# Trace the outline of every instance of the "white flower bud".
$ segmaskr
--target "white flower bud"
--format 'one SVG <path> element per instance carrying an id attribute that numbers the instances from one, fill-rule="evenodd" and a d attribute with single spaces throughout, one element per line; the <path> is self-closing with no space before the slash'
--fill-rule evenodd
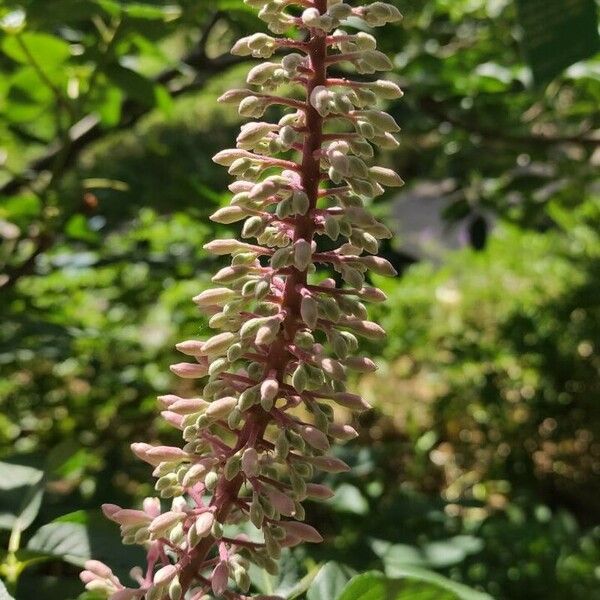
<path id="1" fill-rule="evenodd" d="M 240 102 L 238 111 L 241 116 L 258 118 L 262 116 L 266 108 L 268 103 L 265 99 L 254 96 L 247 96 Z"/>
<path id="2" fill-rule="evenodd" d="M 237 206 L 227 206 L 229 207 L 224 207 L 218 210 L 210 216 L 210 219 L 215 222 L 223 224 L 230 224 L 239 221 L 243 219 L 247 216 L 247 212 L 241 208 Z"/>
<path id="3" fill-rule="evenodd" d="M 155 518 L 148 527 L 148 530 L 155 539 L 165 536 L 169 530 L 185 518 L 185 514 L 180 512 L 173 512 L 169 511 Z"/>
<path id="4" fill-rule="evenodd" d="M 380 275 L 393 277 L 397 275 L 397 272 L 394 268 L 389 261 L 381 257 L 373 256 L 365 256 L 360 259 L 361 263 L 367 267 L 371 271 Z"/>
<path id="5" fill-rule="evenodd" d="M 214 288 L 205 291 L 196 296 L 192 299 L 197 305 L 204 308 L 205 307 L 213 305 L 221 305 L 226 303 L 233 299 L 236 295 L 234 291 L 227 288 Z"/>
<path id="6" fill-rule="evenodd" d="M 326 435 L 318 429 L 309 425 L 298 427 L 298 431 L 304 440 L 313 447 L 322 451 L 327 451 L 330 446 Z"/>
<path id="7" fill-rule="evenodd" d="M 153 581 L 154 585 L 165 585 L 171 581 L 177 574 L 177 568 L 173 565 L 167 565 L 158 570 L 154 575 Z"/>
<path id="8" fill-rule="evenodd" d="M 247 83 L 253 85 L 262 85 L 268 82 L 274 75 L 277 70 L 282 67 L 278 64 L 269 62 L 265 62 L 255 66 L 248 72 L 247 79 Z"/>
<path id="9" fill-rule="evenodd" d="M 205 412 L 207 416 L 215 419 L 219 419 L 226 416 L 237 404 L 237 398 L 233 397 L 225 397 L 214 401 L 208 406 Z"/>
<path id="10" fill-rule="evenodd" d="M 213 162 L 222 166 L 231 166 L 237 160 L 246 156 L 247 153 L 243 150 L 233 149 L 228 149 L 219 152 L 213 156 Z"/>
<path id="11" fill-rule="evenodd" d="M 352 8 L 348 5 L 341 2 L 330 7 L 327 11 L 331 18 L 335 20 L 342 20 L 348 18 L 352 13 Z"/>
<path id="12" fill-rule="evenodd" d="M 305 64 L 305 57 L 299 54 L 295 53 L 290 53 L 282 58 L 281 65 L 285 71 L 289 73 L 291 76 L 295 75 L 297 69 L 301 66 Z"/>
<path id="13" fill-rule="evenodd" d="M 170 370 L 176 375 L 182 378 L 191 379 L 202 378 L 208 374 L 208 365 L 197 363 L 188 363 L 182 362 L 176 364 L 170 365 Z"/>
<path id="14" fill-rule="evenodd" d="M 254 94 L 251 90 L 245 89 L 233 89 L 226 92 L 218 98 L 218 102 L 223 103 L 238 103 L 245 98 Z"/>
<path id="15" fill-rule="evenodd" d="M 292 197 L 292 207 L 295 214 L 299 214 L 303 215 L 307 213 L 311 204 L 307 195 L 304 191 L 300 190 L 294 190 Z"/>
<path id="16" fill-rule="evenodd" d="M 401 187 L 404 183 L 397 173 L 391 169 L 386 168 L 377 166 L 374 166 L 369 169 L 369 173 L 372 178 L 383 185 L 391 187 Z"/>
<path id="17" fill-rule="evenodd" d="M 240 133 L 237 138 L 237 143 L 238 147 L 243 148 L 250 149 L 266 135 L 278 127 L 274 124 L 262 122 L 251 122 L 242 126 Z"/>
<path id="18" fill-rule="evenodd" d="M 362 56 L 362 60 L 366 61 L 374 70 L 386 71 L 393 68 L 393 64 L 387 56 L 383 53 L 379 51 L 375 50 L 370 50 L 365 52 Z"/>
<path id="19" fill-rule="evenodd" d="M 231 344 L 236 339 L 236 335 L 230 332 L 223 332 L 208 339 L 205 343 L 203 349 L 206 354 L 219 354 L 225 352 Z"/>
<path id="20" fill-rule="evenodd" d="M 214 513 L 207 511 L 200 514 L 196 519 L 194 525 L 197 535 L 201 538 L 206 537 L 210 532 L 212 528 L 215 521 Z"/>
<path id="21" fill-rule="evenodd" d="M 372 84 L 372 89 L 376 95 L 383 99 L 390 100 L 401 98 L 403 96 L 403 92 L 398 85 L 391 81 L 385 80 L 378 80 Z"/>
<path id="22" fill-rule="evenodd" d="M 374 110 L 361 111 L 360 115 L 365 118 L 378 130 L 386 132 L 399 132 L 400 128 L 392 116 L 382 111 Z"/>

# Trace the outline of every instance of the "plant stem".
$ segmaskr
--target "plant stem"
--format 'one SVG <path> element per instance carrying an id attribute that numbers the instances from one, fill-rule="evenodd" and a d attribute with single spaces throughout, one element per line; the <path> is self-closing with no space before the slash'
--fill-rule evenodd
<path id="1" fill-rule="evenodd" d="M 305 215 L 296 215 L 293 220 L 294 241 L 303 239 L 311 243 L 313 239 L 315 228 L 312 214 L 319 198 L 320 162 L 318 155 L 323 139 L 323 119 L 308 100 L 314 88 L 325 84 L 327 77 L 326 61 L 327 57 L 326 33 L 312 30 L 307 46 L 312 72 L 307 81 L 306 88 L 306 133 L 303 146 L 300 174 L 303 188 L 309 199 L 310 207 Z M 281 309 L 285 316 L 280 332 L 271 347 L 265 366 L 265 376 L 270 372 L 277 372 L 277 378 L 282 388 L 286 382 L 286 368 L 292 356 L 286 347 L 293 342 L 298 326 L 300 311 L 301 296 L 298 290 L 307 283 L 307 270 L 300 271 L 293 266 L 286 280 Z M 234 505 L 243 482 L 242 474 L 229 481 L 222 479 L 212 500 L 212 505 L 216 507 L 216 519 L 222 523 Z M 182 571 L 179 577 L 184 594 L 188 591 L 216 540 L 210 536 L 200 542 L 193 552 L 189 562 Z M 248 440 L 261 438 L 272 418 L 259 405 L 250 409 L 251 413 L 239 435 L 235 450 L 242 448 Z M 322 14 L 327 11 L 326 0 L 316 0 L 315 5 Z"/>

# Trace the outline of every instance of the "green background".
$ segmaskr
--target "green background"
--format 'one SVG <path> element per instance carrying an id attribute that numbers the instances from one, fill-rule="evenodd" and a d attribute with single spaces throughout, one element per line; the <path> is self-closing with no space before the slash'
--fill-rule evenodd
<path id="1" fill-rule="evenodd" d="M 351 473 L 326 479 L 338 492 L 334 501 L 307 505 L 308 519 L 323 532 L 325 544 L 305 546 L 285 555 L 281 580 L 252 573 L 256 591 L 308 595 L 308 600 L 337 598 L 351 575 L 367 574 L 350 584 L 356 597 L 363 588 L 427 598 L 464 597 L 464 588 L 448 589 L 448 580 L 504 600 L 599 599 L 600 345 L 600 202 L 598 197 L 600 70 L 598 55 L 559 74 L 543 87 L 532 89 L 521 51 L 516 3 L 506 0 L 398 0 L 405 22 L 378 30 L 379 47 L 395 62 L 391 75 L 404 89 L 405 97 L 386 106 L 403 128 L 400 147 L 394 154 L 378 153 L 377 162 L 396 168 L 408 185 L 377 200 L 369 208 L 398 234 L 381 251 L 401 272 L 395 280 L 372 281 L 384 287 L 390 299 L 371 314 L 389 333 L 387 344 L 366 344 L 380 371 L 351 382 L 375 407 L 356 423 L 361 437 L 335 452 L 353 466 Z M 221 264 L 201 249 L 206 240 L 237 234 L 235 227 L 215 226 L 207 216 L 228 201 L 226 172 L 210 161 L 215 151 L 231 146 L 241 122 L 234 110 L 215 101 L 226 88 L 238 87 L 252 62 L 227 54 L 235 39 L 265 27 L 240 0 L 125 2 L 110 0 L 3 0 L 0 4 L 0 145 L 3 149 L 0 176 L 0 452 L 0 573 L 18 599 L 74 600 L 83 592 L 76 573 L 87 556 L 109 560 L 126 582 L 135 554 L 120 545 L 116 528 L 96 513 L 102 501 L 133 505 L 152 492 L 149 468 L 131 456 L 130 441 L 175 443 L 177 435 L 157 417 L 156 395 L 179 389 L 167 366 L 178 359 L 175 342 L 207 333 L 206 323 L 191 301 Z M 9 566 L 25 567 L 18 579 Z M 16 35 L 31 51 L 24 56 Z M 431 570 L 446 579 L 431 582 Z"/>

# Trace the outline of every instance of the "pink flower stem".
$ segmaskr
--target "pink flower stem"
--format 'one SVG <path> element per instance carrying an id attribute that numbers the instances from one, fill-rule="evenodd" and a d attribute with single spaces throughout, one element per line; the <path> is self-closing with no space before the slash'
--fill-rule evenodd
<path id="1" fill-rule="evenodd" d="M 320 196 L 319 185 L 321 180 L 320 163 L 316 155 L 323 142 L 323 119 L 312 105 L 307 102 L 302 104 L 305 114 L 306 126 L 300 166 L 290 161 L 264 159 L 271 165 L 297 170 L 300 175 L 303 189 L 309 199 L 309 209 L 305 215 L 295 215 L 293 241 L 304 239 L 311 243 L 315 233 L 315 225 L 312 213 Z M 285 381 L 288 364 L 292 358 L 287 347 L 294 339 L 299 323 L 301 296 L 297 288 L 307 285 L 307 272 L 291 267 L 287 275 L 280 308 L 285 315 L 280 332 L 272 345 L 264 367 L 265 375 L 272 372 L 276 373 L 280 387 L 287 387 Z M 327 78 L 327 49 L 326 34 L 318 30 L 311 30 L 309 39 L 306 43 L 310 64 L 310 72 L 307 78 L 306 99 L 310 96 L 315 87 L 325 85 Z M 230 481 L 222 478 L 219 482 L 211 503 L 215 510 L 215 517 L 220 522 L 224 522 L 227 515 L 237 503 L 240 489 L 243 482 L 243 476 L 239 474 Z M 184 595 L 189 590 L 202 568 L 209 553 L 215 544 L 215 540 L 211 535 L 202 540 L 190 553 L 189 560 L 179 577 Z M 233 452 L 244 447 L 250 441 L 261 439 L 272 417 L 258 405 L 250 409 L 250 413 L 239 435 Z M 254 381 L 245 377 L 223 372 L 221 378 L 254 385 Z M 327 0 L 316 0 L 311 4 L 323 14 L 327 9 Z M 227 593 L 228 598 L 240 598 L 237 594 Z M 204 583 L 210 583 L 205 578 L 199 578 Z"/>

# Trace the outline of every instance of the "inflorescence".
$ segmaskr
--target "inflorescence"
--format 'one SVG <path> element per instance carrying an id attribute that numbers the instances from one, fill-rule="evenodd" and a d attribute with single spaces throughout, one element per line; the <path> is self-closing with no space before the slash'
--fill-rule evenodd
<path id="1" fill-rule="evenodd" d="M 229 90 L 219 101 L 239 104 L 239 114 L 259 120 L 270 106 L 282 107 L 279 122 L 252 121 L 241 128 L 236 148 L 219 152 L 213 159 L 238 180 L 231 184 L 232 202 L 211 216 L 215 222 L 229 224 L 243 221 L 240 237 L 251 240 L 215 239 L 204 248 L 214 255 L 232 255 L 232 261 L 212 278 L 215 286 L 193 298 L 219 333 L 204 341 L 190 340 L 176 345 L 189 361 L 171 365 L 172 372 L 182 378 L 203 381 L 199 396 L 187 399 L 172 395 L 158 397 L 164 419 L 183 433 L 183 448 L 132 443 L 133 453 L 154 467 L 155 488 L 161 499 L 171 499 L 170 508 L 164 512 L 159 498 L 146 498 L 140 511 L 104 504 L 104 515 L 120 525 L 124 543 L 145 546 L 148 566 L 131 571 L 139 586 L 126 588 L 105 564 L 90 560 L 81 576 L 88 589 L 102 591 L 112 600 L 208 600 L 214 597 L 238 600 L 248 598 L 250 563 L 275 574 L 281 549 L 305 542 L 321 542 L 321 534 L 304 520 L 303 499 L 326 499 L 333 494 L 327 486 L 310 482 L 316 470 L 335 474 L 349 469 L 343 461 L 327 454 L 331 440 L 342 442 L 356 437 L 355 428 L 333 421 L 334 405 L 359 412 L 368 408 L 367 402 L 344 387 L 348 371 L 369 372 L 376 368 L 369 358 L 358 356 L 358 337 L 379 340 L 386 335 L 380 326 L 368 320 L 364 302 L 383 302 L 386 296 L 379 289 L 365 285 L 366 271 L 389 276 L 396 274 L 389 261 L 377 256 L 379 239 L 391 237 L 390 231 L 366 211 L 364 201 L 384 193 L 383 186 L 402 186 L 402 179 L 391 169 L 366 165 L 376 148 L 394 149 L 399 128 L 393 117 L 376 107 L 380 100 L 397 99 L 403 94 L 395 83 L 385 80 L 357 81 L 328 74 L 338 63 L 350 63 L 356 73 L 369 75 L 392 67 L 388 57 L 377 50 L 375 38 L 366 32 L 348 33 L 340 26 L 380 26 L 402 18 L 395 7 L 379 2 L 354 8 L 340 0 L 247 0 L 275 35 L 297 30 L 294 38 L 257 33 L 236 42 L 233 54 L 268 59 L 281 50 L 281 60 L 262 62 L 251 69 L 246 80 L 252 89 Z M 241 534 L 236 526 L 251 521 L 258 535 Z M 289 98 L 276 94 L 280 85 L 292 90 Z M 316 264 L 331 277 L 318 276 Z"/>

